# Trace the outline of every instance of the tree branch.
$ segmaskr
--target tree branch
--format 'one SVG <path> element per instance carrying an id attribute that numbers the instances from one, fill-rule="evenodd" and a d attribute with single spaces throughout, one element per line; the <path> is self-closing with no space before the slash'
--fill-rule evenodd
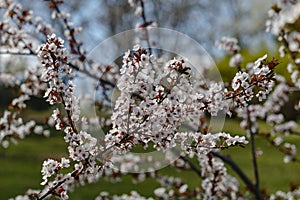
<path id="1" fill-rule="evenodd" d="M 246 107 L 247 111 L 247 118 L 248 128 L 250 135 L 251 150 L 252 160 L 253 170 L 255 183 L 254 184 L 256 193 L 254 194 L 257 194 L 256 198 L 260 200 L 261 199 L 263 199 L 262 195 L 259 190 L 259 174 L 258 170 L 257 159 L 255 149 L 256 149 L 255 144 L 255 137 L 254 139 L 255 131 L 254 133 L 252 129 L 253 123 L 251 122 L 250 109 L 249 111 L 249 106 Z"/>
<path id="2" fill-rule="evenodd" d="M 180 156 L 180 160 L 181 159 L 188 164 L 191 169 L 201 178 L 203 179 L 202 173 L 201 173 L 200 169 L 198 169 L 196 165 L 187 158 L 184 156 Z"/>
<path id="3" fill-rule="evenodd" d="M 149 53 L 152 54 L 152 51 L 150 43 L 149 34 L 147 28 L 146 24 L 147 25 L 149 23 L 146 18 L 145 11 L 144 1 L 142 0 L 140 0 L 141 8 L 142 6 L 142 11 L 141 16 L 142 14 L 143 24 L 145 25 L 144 29 L 146 34 L 146 39 L 149 50 Z"/>
<path id="4" fill-rule="evenodd" d="M 232 160 L 230 156 L 226 156 L 214 151 L 210 152 L 216 157 L 220 158 L 223 162 L 227 163 L 232 169 L 232 170 L 236 172 L 237 174 L 251 191 L 256 197 L 256 199 L 261 200 L 263 199 L 262 195 L 259 190 L 256 186 L 256 185 L 252 183 L 252 182 L 247 176 L 236 163 Z"/>

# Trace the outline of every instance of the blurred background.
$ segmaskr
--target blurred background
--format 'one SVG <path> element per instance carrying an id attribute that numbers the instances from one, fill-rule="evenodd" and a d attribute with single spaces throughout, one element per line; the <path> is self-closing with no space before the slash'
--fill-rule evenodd
<path id="1" fill-rule="evenodd" d="M 182 0 L 145 0 L 145 14 L 148 21 L 152 21 L 156 23 L 158 27 L 166 28 L 184 33 L 202 45 L 215 61 L 218 66 L 224 81 L 229 81 L 234 75 L 237 69 L 229 68 L 228 65 L 229 57 L 215 46 L 215 42 L 224 36 L 237 38 L 241 47 L 244 58 L 243 65 L 268 52 L 270 58 L 277 55 L 276 49 L 277 45 L 276 41 L 271 34 L 265 32 L 265 22 L 268 16 L 267 14 L 269 9 L 276 0 L 266 0 L 262 2 L 259 0 L 248 1 L 238 0 L 225 0 L 221 1 L 197 0 L 186 1 Z M 104 40 L 118 33 L 135 28 L 139 24 L 143 23 L 142 16 L 134 14 L 136 8 L 130 6 L 127 0 L 92 0 L 86 1 L 75 0 L 71 1 L 66 1 L 59 7 L 63 12 L 67 12 L 71 14 L 69 21 L 73 22 L 74 27 L 82 27 L 82 32 L 77 35 L 78 40 L 83 42 L 83 47 L 88 53 L 92 50 L 100 43 Z M 37 1 L 27 0 L 18 0 L 22 5 L 32 10 L 35 16 L 40 16 L 47 22 L 53 26 L 57 35 L 65 39 L 64 35 L 63 24 L 58 20 L 51 19 L 51 11 L 48 2 L 36 0 Z M 31 57 L 19 56 L 0 55 L 0 72 L 17 72 L 17 76 L 22 76 L 22 69 L 28 65 L 37 65 L 37 60 Z M 5 95 L 1 95 L 1 109 L 5 108 L 9 102 L 8 94 L 6 90 Z M 28 28 L 27 32 L 32 36 L 33 40 L 37 39 L 44 40 L 35 30 Z M 6 11 L 0 10 L 1 17 Z M 34 103 L 33 106 L 40 108 L 38 104 Z M 140 6 L 138 1 L 135 6 Z"/>
<path id="2" fill-rule="evenodd" d="M 265 22 L 268 16 L 268 11 L 273 4 L 275 0 L 254 0 L 250 1 L 240 0 L 224 0 L 220 1 L 202 0 L 145 0 L 145 12 L 147 20 L 156 22 L 158 27 L 167 28 L 186 34 L 201 44 L 215 61 L 221 73 L 223 80 L 228 81 L 235 75 L 236 69 L 228 67 L 229 56 L 215 46 L 215 41 L 225 36 L 238 38 L 241 49 L 241 53 L 244 57 L 243 65 L 262 56 L 268 51 L 269 58 L 275 57 L 279 58 L 277 50 L 278 44 L 271 34 L 265 32 Z M 62 133 L 53 132 L 50 138 L 33 135 L 16 145 L 12 145 L 6 150 L 0 149 L 0 199 L 6 199 L 25 192 L 28 187 L 38 188 L 41 178 L 40 170 L 42 161 L 47 158 L 59 158 L 67 154 L 66 147 L 62 137 Z M 135 28 L 136 24 L 143 23 L 142 17 L 134 15 L 135 8 L 130 6 L 127 0 L 74 0 L 65 2 L 60 7 L 62 11 L 69 12 L 75 27 L 82 26 L 82 32 L 76 37 L 83 42 L 83 47 L 89 52 L 99 43 L 109 37 L 124 31 Z M 266 156 L 262 155 L 259 159 L 259 164 L 262 177 L 262 187 L 267 187 L 271 193 L 278 189 L 287 190 L 290 183 L 300 178 L 293 173 L 299 166 L 292 163 L 288 165 L 282 164 L 282 155 L 262 141 L 258 141 L 258 145 L 262 146 Z M 151 179 L 147 182 L 135 185 L 130 182 L 130 177 L 126 176 L 122 183 L 111 184 L 102 179 L 99 183 L 81 188 L 71 195 L 71 199 L 91 199 L 104 190 L 119 194 L 134 189 L 145 195 L 151 195 L 154 188 L 158 187 L 158 183 Z M 64 39 L 63 31 L 63 25 L 52 19 L 48 3 L 40 0 L 18 0 L 22 5 L 32 10 L 36 16 L 40 16 L 55 27 L 55 33 Z M 16 72 L 22 77 L 22 68 L 37 64 L 37 60 L 31 57 L 0 55 L 0 73 L 7 72 Z M 50 106 L 42 100 L 34 97 L 29 103 L 29 108 L 22 114 L 26 120 L 34 119 L 42 124 L 49 115 Z M 231 150 L 226 153 L 233 155 L 233 159 L 236 159 L 248 175 L 252 177 L 251 163 L 249 149 L 245 148 L 244 150 Z M 7 89 L 0 83 L 0 115 L 6 109 L 12 99 L 18 95 L 18 88 Z M 190 171 L 178 173 L 174 169 L 166 168 L 162 172 L 181 177 L 195 187 L 199 186 L 199 182 Z M 235 119 L 229 119 L 225 124 L 224 131 L 240 134 L 244 133 Z M 288 118 L 296 118 L 292 110 L 293 104 L 290 108 L 286 108 L 285 113 Z M 278 72 L 286 74 L 284 60 L 279 60 L 283 64 L 278 67 Z M 32 30 L 28 29 L 33 38 L 41 37 Z M 262 124 L 263 129 L 269 129 L 266 125 Z M 3 11 L 2 9 L 0 18 L 1 22 Z"/>

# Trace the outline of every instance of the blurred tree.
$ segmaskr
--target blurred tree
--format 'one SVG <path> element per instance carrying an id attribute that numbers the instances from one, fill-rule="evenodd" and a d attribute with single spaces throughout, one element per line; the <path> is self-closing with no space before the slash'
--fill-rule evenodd
<path id="1" fill-rule="evenodd" d="M 263 3 L 258 0 L 249 1 L 237 0 L 225 0 L 221 1 L 197 0 L 186 1 L 182 0 L 145 0 L 145 8 L 147 20 L 156 22 L 159 27 L 169 28 L 178 31 L 183 32 L 202 44 L 210 53 L 217 54 L 221 53 L 212 47 L 215 41 L 225 35 L 239 38 L 242 46 L 257 47 L 257 44 L 273 44 L 268 34 L 264 34 L 266 16 L 267 10 L 272 6 L 272 0 L 265 0 Z M 88 49 L 93 48 L 99 42 L 115 34 L 134 28 L 137 23 L 143 22 L 139 17 L 134 18 L 131 13 L 133 8 L 129 7 L 128 0 L 107 0 L 99 1 L 95 0 L 85 1 L 76 0 L 74 1 L 67 1 L 61 6 L 64 11 L 72 13 L 72 20 L 76 26 L 81 26 L 84 30 L 81 36 L 83 41 L 87 41 L 86 45 Z M 38 14 L 50 16 L 50 11 L 44 6 L 48 5 L 43 2 L 32 4 L 30 0 L 23 0 L 31 9 L 36 10 Z M 58 24 L 56 27 L 62 31 Z"/>

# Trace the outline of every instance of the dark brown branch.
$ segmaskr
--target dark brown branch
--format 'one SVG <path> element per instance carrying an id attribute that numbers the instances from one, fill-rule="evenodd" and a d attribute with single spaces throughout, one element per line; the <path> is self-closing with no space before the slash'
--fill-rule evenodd
<path id="1" fill-rule="evenodd" d="M 255 190 L 256 191 L 257 191 L 258 196 L 255 197 L 258 199 L 264 199 L 259 191 L 259 175 L 257 161 L 255 145 L 255 137 L 254 139 L 255 132 L 252 131 L 253 122 L 252 124 L 251 119 L 249 107 L 247 107 L 247 118 L 248 128 L 250 135 L 251 151 L 252 161 L 254 177 L 255 183 L 254 182 Z"/>
<path id="2" fill-rule="evenodd" d="M 78 134 L 78 131 L 72 119 L 72 114 L 70 110 L 68 109 L 66 109 L 66 104 L 64 100 L 64 97 L 62 93 L 60 93 L 60 96 L 62 100 L 62 103 L 64 107 L 67 114 L 69 125 L 70 125 L 72 129 L 75 134 Z"/>
<path id="3" fill-rule="evenodd" d="M 69 66 L 75 70 L 84 74 L 95 80 L 100 81 L 102 84 L 112 86 L 110 87 L 114 87 L 116 86 L 115 83 L 113 83 L 100 77 L 96 76 L 96 75 L 91 73 L 87 70 L 85 69 L 81 69 L 77 66 L 69 62 L 65 62 L 63 63 Z"/>
<path id="4" fill-rule="evenodd" d="M 144 29 L 146 34 L 146 39 L 149 50 L 149 53 L 152 54 L 152 51 L 150 43 L 149 35 L 146 24 L 150 23 L 148 22 L 145 14 L 145 8 L 144 1 L 142 0 L 140 0 L 141 8 L 142 6 L 142 11 L 141 16 L 142 14 L 143 24 L 145 25 Z"/>
<path id="5" fill-rule="evenodd" d="M 232 160 L 230 156 L 226 156 L 221 154 L 217 152 L 212 151 L 211 153 L 216 157 L 220 158 L 223 162 L 227 163 L 232 169 L 232 170 L 236 172 L 237 174 L 251 191 L 256 197 L 256 199 L 261 200 L 263 199 L 261 192 L 259 190 L 252 182 L 247 176 L 236 163 Z"/>
<path id="6" fill-rule="evenodd" d="M 0 51 L 0 54 L 5 55 L 14 55 L 29 56 L 35 56 L 37 55 L 31 52 L 16 52 L 10 51 L 6 50 L 8 51 Z"/>
<path id="7" fill-rule="evenodd" d="M 76 46 L 76 50 L 78 55 L 84 57 L 85 59 L 85 55 L 82 52 L 81 47 L 81 43 L 77 41 L 74 34 L 74 30 L 69 24 L 68 20 L 65 18 L 61 18 L 66 28 L 69 32 L 70 33 L 71 41 L 69 41 L 70 48 L 73 49 L 73 45 L 72 47 L 73 41 Z M 61 15 L 62 14 L 60 9 L 57 5 L 57 2 L 52 0 L 49 1 L 52 2 L 55 10 L 56 10 L 57 13 Z"/>
<path id="8" fill-rule="evenodd" d="M 194 163 L 184 156 L 180 156 L 180 160 L 181 159 L 186 163 L 187 163 L 192 170 L 201 178 L 203 179 L 205 177 L 203 177 L 201 172 L 200 169 L 198 169 L 196 165 Z"/>
<path id="9" fill-rule="evenodd" d="M 37 197 L 36 200 L 40 200 L 44 199 L 48 196 L 54 193 L 54 191 L 58 188 L 63 184 L 66 182 L 67 178 L 64 179 L 57 183 L 58 184 L 48 190 L 47 192 L 40 197 Z M 76 177 L 78 174 L 78 170 L 74 170 L 71 174 L 72 177 Z"/>
<path id="10" fill-rule="evenodd" d="M 63 180 L 57 183 L 57 185 L 56 185 L 50 189 L 44 194 L 40 197 L 36 198 L 36 200 L 40 200 L 44 199 L 48 196 L 50 195 L 59 187 L 64 183 L 65 183 L 66 179 Z"/>

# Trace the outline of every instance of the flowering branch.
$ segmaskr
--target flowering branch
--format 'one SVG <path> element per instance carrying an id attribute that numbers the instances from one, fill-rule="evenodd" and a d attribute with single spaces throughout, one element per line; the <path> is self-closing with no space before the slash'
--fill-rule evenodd
<path id="1" fill-rule="evenodd" d="M 280 110 L 291 101 L 288 96 L 300 88 L 299 75 L 299 32 L 298 28 L 300 4 L 295 1 L 284 1 L 288 8 L 273 7 L 268 27 L 282 43 L 281 54 L 288 52 L 291 62 L 287 68 L 291 75 L 292 83 L 288 83 L 285 78 L 275 74 L 274 69 L 279 63 L 276 59 L 268 60 L 266 55 L 243 67 L 238 41 L 233 38 L 223 38 L 216 44 L 232 55 L 229 65 L 238 69 L 232 81 L 224 84 L 214 81 L 206 81 L 205 77 L 195 77 L 189 62 L 182 58 L 167 59 L 161 56 L 157 58 L 153 55 L 148 29 L 154 23 L 146 18 L 145 6 L 147 5 L 144 0 L 129 0 L 130 5 L 138 4 L 134 13 L 142 17 L 141 29 L 149 49 L 143 49 L 138 44 L 124 54 L 121 68 L 99 64 L 87 59 L 86 53 L 76 35 L 82 29 L 73 27 L 69 19 L 71 15 L 60 10 L 61 0 L 46 0 L 52 12 L 52 18 L 61 20 L 70 49 L 69 53 L 64 46 L 64 41 L 55 35 L 50 25 L 33 17 L 33 12 L 9 0 L 5 0 L 0 3 L 0 8 L 5 10 L 5 20 L 0 23 L 1 42 L 7 47 L 0 54 L 30 56 L 38 56 L 42 65 L 25 71 L 25 80 L 20 81 L 10 73 L 0 73 L 0 82 L 6 87 L 20 87 L 20 96 L 12 100 L 10 106 L 13 111 L 6 110 L 0 120 L 0 143 L 6 148 L 10 139 L 22 138 L 31 132 L 49 134 L 49 131 L 31 121 L 25 123 L 17 116 L 26 106 L 25 102 L 32 96 L 42 95 L 50 105 L 62 105 L 62 109 L 54 109 L 50 118 L 57 131 L 63 130 L 69 156 L 58 161 L 53 159 L 44 160 L 42 168 L 42 183 L 44 189 L 40 191 L 29 191 L 24 198 L 33 197 L 40 200 L 52 196 L 68 200 L 68 192 L 73 190 L 77 185 L 98 181 L 100 177 L 107 177 L 116 181 L 124 174 L 133 172 L 133 181 L 141 181 L 150 177 L 155 178 L 162 185 L 153 191 L 156 198 L 169 199 L 188 198 L 204 199 L 227 198 L 233 199 L 246 198 L 248 194 L 242 194 L 238 181 L 227 173 L 226 163 L 235 171 L 257 199 L 269 198 L 260 191 L 260 177 L 257 161 L 255 135 L 263 137 L 285 154 L 284 162 L 296 161 L 296 145 L 285 142 L 283 138 L 290 134 L 299 135 L 296 121 L 288 121 Z M 93 124 L 92 119 L 81 115 L 79 104 L 80 97 L 75 96 L 74 71 L 100 82 L 95 89 L 102 87 L 105 94 L 114 87 L 118 92 L 112 115 L 108 117 L 96 117 L 93 123 L 109 119 L 108 129 L 103 138 L 98 139 L 88 133 Z M 248 144 L 245 136 L 234 136 L 229 133 L 214 131 L 214 127 L 208 127 L 207 116 L 217 116 L 219 112 L 234 113 L 241 119 L 241 127 L 249 133 L 254 181 L 250 180 L 236 162 L 221 153 L 223 149 L 234 147 L 243 147 Z M 167 161 L 177 169 L 190 169 L 201 179 L 198 187 L 193 189 L 179 179 L 160 175 L 155 169 L 139 169 L 144 162 L 152 163 L 154 158 L 137 156 L 129 151 L 141 144 L 146 150 L 151 146 L 157 151 L 164 152 Z M 36 47 L 42 40 L 32 43 L 24 30 L 27 26 L 34 27 L 38 34 L 46 37 L 46 41 Z M 287 193 L 278 193 L 269 196 L 272 200 L 282 196 L 297 198 L 299 188 Z M 271 131 L 264 135 L 257 124 L 259 118 L 271 126 Z M 134 191 L 123 198 L 147 199 Z M 107 199 L 110 195 L 101 192 L 97 199 Z M 296 110 L 300 111 L 300 101 L 294 105 Z M 100 73 L 104 77 L 97 77 Z M 117 199 L 122 197 L 113 196 Z M 84 60 L 88 61 L 86 66 Z"/>

